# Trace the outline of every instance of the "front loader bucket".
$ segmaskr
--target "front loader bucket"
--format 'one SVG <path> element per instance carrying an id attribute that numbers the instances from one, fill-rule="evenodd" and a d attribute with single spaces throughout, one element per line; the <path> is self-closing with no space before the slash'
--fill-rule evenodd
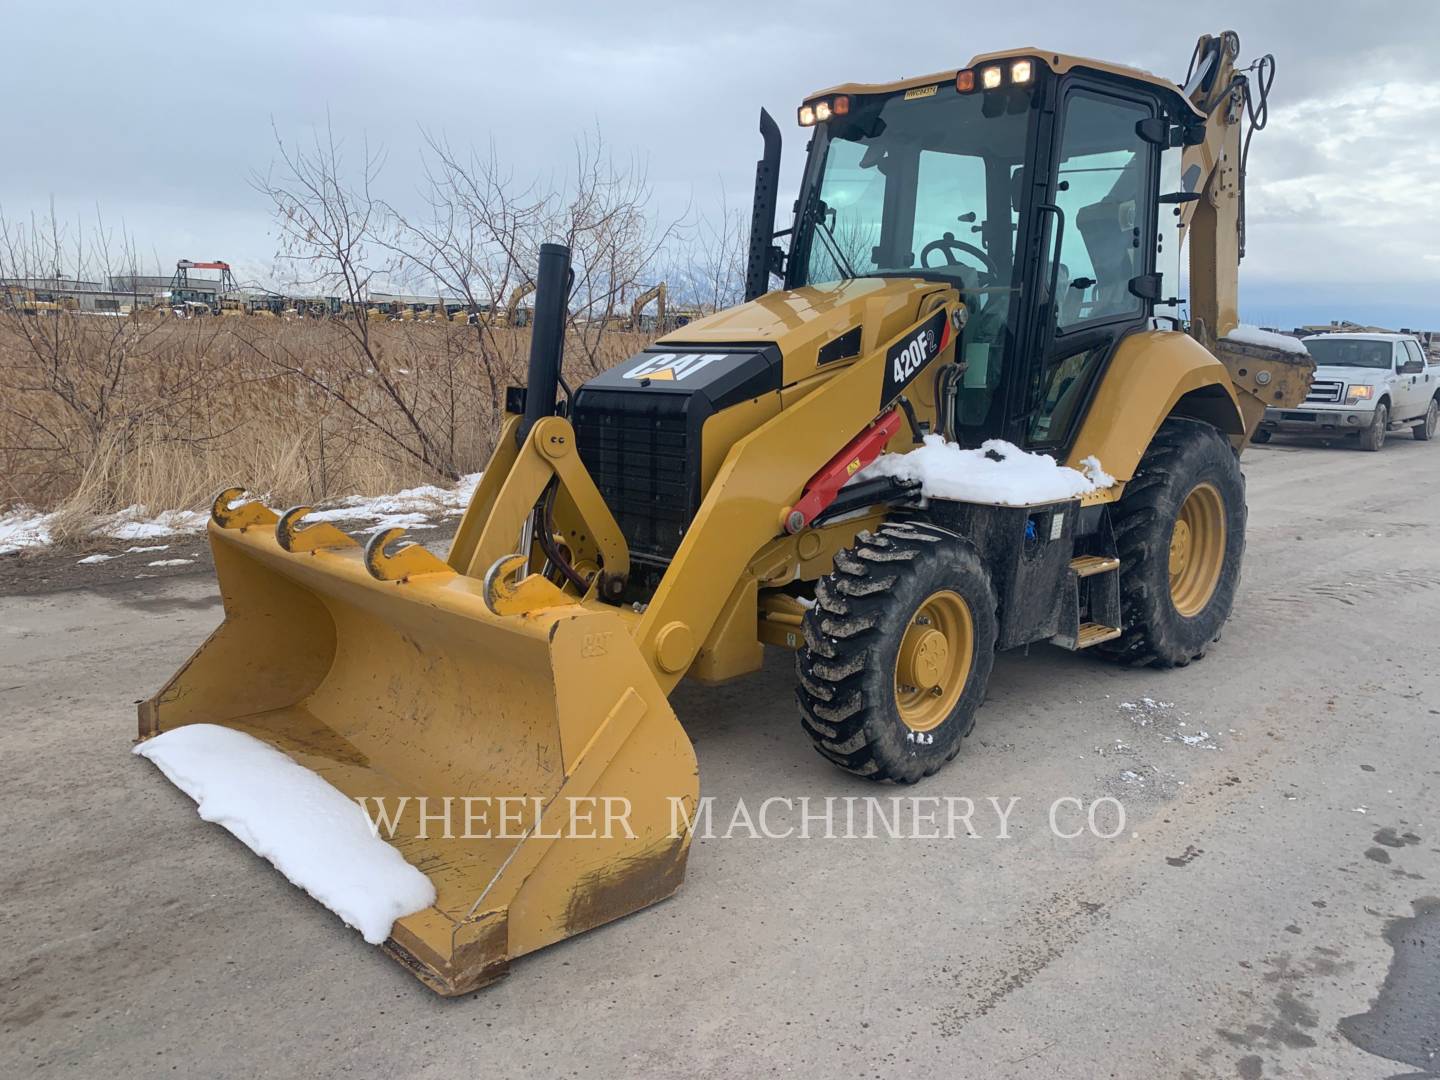
<path id="1" fill-rule="evenodd" d="M 619 615 L 568 602 L 513 615 L 495 615 L 484 601 L 484 584 L 410 547 L 412 573 L 382 581 L 372 565 L 376 544 L 364 551 L 329 526 L 315 525 L 297 535 L 319 536 L 324 528 L 341 542 L 329 547 L 287 542 L 274 514 L 255 504 L 222 513 L 223 495 L 210 534 L 226 620 L 158 694 L 140 705 L 141 739 L 192 723 L 218 724 L 255 736 L 314 771 L 343 793 L 399 819 L 388 841 L 436 887 L 435 905 L 397 920 L 384 947 L 429 986 L 446 996 L 466 992 L 503 975 L 510 959 L 667 898 L 681 883 L 699 787 L 693 749 Z"/>

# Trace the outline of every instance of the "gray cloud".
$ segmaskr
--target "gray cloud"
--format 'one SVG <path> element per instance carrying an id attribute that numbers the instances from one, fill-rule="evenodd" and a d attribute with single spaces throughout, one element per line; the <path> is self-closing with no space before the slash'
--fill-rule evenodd
<path id="1" fill-rule="evenodd" d="M 1435 208 L 1437 159 L 1430 145 L 1440 117 L 1440 80 L 1432 64 L 1440 34 L 1440 5 L 1427 0 L 1325 4 L 1255 0 L 1199 6 L 1116 0 L 1106 3 L 1047 2 L 984 8 L 925 0 L 899 6 L 841 1 L 787 6 L 741 0 L 729 4 L 551 3 L 541 17 L 520 6 L 443 0 L 410 7 L 364 0 L 264 3 L 187 7 L 58 3 L 17 5 L 6 13 L 6 53 L 0 84 L 7 106 L 6 167 L 0 175 L 0 203 L 11 216 L 42 208 L 51 197 L 66 217 L 89 215 L 97 204 L 167 265 L 179 256 L 265 263 L 274 244 L 265 205 L 245 178 L 274 158 L 271 123 L 292 139 L 329 120 L 357 148 L 362 138 L 386 145 L 385 194 L 402 202 L 417 188 L 421 128 L 443 132 L 456 145 L 491 143 L 523 174 L 563 169 L 576 136 L 598 126 L 618 154 L 644 156 L 662 213 L 714 204 L 723 184 L 733 205 L 745 205 L 759 143 L 754 130 L 758 106 L 770 107 L 787 133 L 787 175 L 797 169 L 802 141 L 788 119 L 804 93 L 845 79 L 878 80 L 958 66 L 977 52 L 1029 44 L 1115 59 L 1180 79 L 1196 34 L 1231 27 L 1240 31 L 1245 56 L 1274 51 L 1280 64 L 1271 127 L 1256 137 L 1252 161 L 1254 215 L 1245 278 L 1276 288 L 1345 279 L 1357 303 L 1394 299 L 1396 288 L 1440 280 Z"/>

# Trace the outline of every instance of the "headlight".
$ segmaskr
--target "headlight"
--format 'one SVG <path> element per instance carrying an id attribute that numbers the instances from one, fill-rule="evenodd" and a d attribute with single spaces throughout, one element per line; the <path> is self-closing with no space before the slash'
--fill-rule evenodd
<path id="1" fill-rule="evenodd" d="M 1347 403 L 1352 405 L 1364 400 L 1368 400 L 1373 398 L 1374 389 L 1372 385 L 1358 384 L 1351 384 L 1348 389 Z"/>

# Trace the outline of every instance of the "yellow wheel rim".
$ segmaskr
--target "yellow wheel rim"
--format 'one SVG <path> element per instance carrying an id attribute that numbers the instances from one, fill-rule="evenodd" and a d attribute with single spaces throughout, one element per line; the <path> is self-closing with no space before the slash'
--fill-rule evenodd
<path id="1" fill-rule="evenodd" d="M 1204 609 L 1216 590 L 1224 564 L 1226 544 L 1226 529 L 1223 498 L 1213 483 L 1205 482 L 1196 486 L 1185 499 L 1173 527 L 1169 550 L 1169 578 L 1172 603 L 1179 614 L 1185 617 L 1194 617 Z"/>
<path id="2" fill-rule="evenodd" d="M 968 604 L 959 594 L 949 590 L 940 590 L 928 596 L 912 617 L 901 641 L 895 668 L 895 694 L 899 715 L 908 728 L 917 732 L 927 732 L 939 726 L 953 711 L 968 678 L 974 651 L 973 619 Z"/>

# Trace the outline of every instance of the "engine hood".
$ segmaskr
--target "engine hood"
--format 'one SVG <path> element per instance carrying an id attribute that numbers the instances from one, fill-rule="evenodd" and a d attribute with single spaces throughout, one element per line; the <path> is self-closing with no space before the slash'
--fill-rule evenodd
<path id="1" fill-rule="evenodd" d="M 1338 380 L 1362 382 L 1367 381 L 1382 381 L 1394 374 L 1391 368 L 1384 367 L 1378 368 L 1372 367 L 1337 365 L 1317 365 L 1314 378 L 1318 380 Z"/>
<path id="2" fill-rule="evenodd" d="M 755 300 L 695 321 L 659 339 L 656 346 L 671 349 L 706 346 L 777 346 L 783 358 L 783 385 L 791 385 L 819 371 L 844 364 L 865 355 L 918 320 L 929 298 L 954 290 L 943 284 L 916 278 L 858 278 L 836 283 L 772 292 Z"/>

